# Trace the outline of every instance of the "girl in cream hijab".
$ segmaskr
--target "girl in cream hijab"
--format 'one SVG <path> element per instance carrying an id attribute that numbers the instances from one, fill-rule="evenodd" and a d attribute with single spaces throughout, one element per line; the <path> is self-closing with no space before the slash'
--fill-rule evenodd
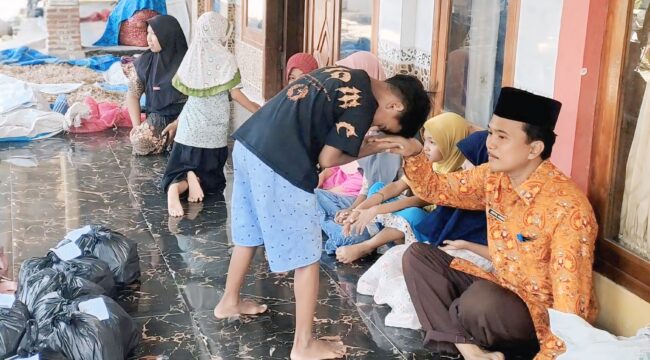
<path id="1" fill-rule="evenodd" d="M 429 204 L 414 196 L 402 196 L 401 194 L 409 190 L 407 179 L 403 178 L 390 184 L 377 183 L 371 186 L 366 200 L 358 206 L 348 218 L 344 230 L 345 235 L 355 234 L 363 232 L 368 224 L 374 221 L 382 224 L 384 228 L 370 239 L 357 244 L 341 247 L 336 250 L 337 259 L 344 263 L 349 263 L 369 254 L 380 246 L 393 242 L 404 242 L 409 243 L 417 241 L 427 242 L 428 238 L 414 227 L 427 216 L 427 211 L 423 207 Z M 424 125 L 424 152 L 429 160 L 433 163 L 434 170 L 441 173 L 449 173 L 460 169 L 465 160 L 464 156 L 455 145 L 469 135 L 472 126 L 462 117 L 454 113 L 443 113 L 428 120 Z"/>
<path id="2" fill-rule="evenodd" d="M 205 193 L 223 194 L 226 182 L 223 170 L 228 156 L 227 140 L 229 133 L 230 107 L 230 97 L 251 112 L 257 111 L 259 105 L 250 101 L 241 91 L 241 77 L 234 56 L 224 46 L 233 28 L 227 19 L 215 12 L 207 12 L 198 19 L 195 36 L 172 82 L 173 87 L 189 97 L 177 121 L 177 130 L 173 147 L 162 182 L 162 188 L 167 192 L 169 216 L 182 216 L 184 212 L 180 200 L 181 194 L 188 192 L 188 202 L 202 202 Z"/>

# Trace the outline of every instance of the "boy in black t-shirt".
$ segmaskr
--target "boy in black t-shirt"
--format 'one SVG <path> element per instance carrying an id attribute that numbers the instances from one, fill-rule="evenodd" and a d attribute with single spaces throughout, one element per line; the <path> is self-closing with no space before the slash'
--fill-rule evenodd
<path id="1" fill-rule="evenodd" d="M 291 359 L 317 359 L 340 358 L 346 353 L 344 344 L 315 340 L 312 336 L 312 324 L 319 284 L 319 261 L 322 249 L 322 242 L 318 207 L 314 191 L 318 183 L 318 166 L 325 168 L 341 165 L 387 149 L 386 143 L 364 141 L 367 130 L 374 125 L 386 133 L 412 138 L 424 123 L 430 111 L 430 101 L 420 81 L 411 76 L 399 75 L 383 81 L 371 79 L 364 71 L 339 66 L 319 69 L 293 82 L 256 112 L 233 136 L 237 140 L 233 151 L 234 179 L 231 217 L 234 248 L 227 278 L 225 293 L 213 312 L 218 319 L 243 314 L 260 314 L 268 308 L 250 301 L 242 301 L 239 294 L 241 286 L 257 247 L 264 245 L 271 271 L 280 272 L 295 270 L 294 288 L 296 300 L 296 329 Z"/>

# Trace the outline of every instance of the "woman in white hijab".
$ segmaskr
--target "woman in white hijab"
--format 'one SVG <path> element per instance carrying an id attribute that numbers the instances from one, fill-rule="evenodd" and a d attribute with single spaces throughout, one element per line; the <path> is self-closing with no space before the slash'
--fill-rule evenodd
<path id="1" fill-rule="evenodd" d="M 172 82 L 176 89 L 189 97 L 177 121 L 178 127 L 173 147 L 161 185 L 168 196 L 168 211 L 171 216 L 183 216 L 183 209 L 180 202 L 180 195 L 188 191 L 188 202 L 201 202 L 205 193 L 223 194 L 226 184 L 223 168 L 228 156 L 227 142 L 230 116 L 230 97 L 251 112 L 257 111 L 259 105 L 250 101 L 241 91 L 241 77 L 234 57 L 224 46 L 233 28 L 227 19 L 215 12 L 207 12 L 198 19 L 195 36 Z"/>

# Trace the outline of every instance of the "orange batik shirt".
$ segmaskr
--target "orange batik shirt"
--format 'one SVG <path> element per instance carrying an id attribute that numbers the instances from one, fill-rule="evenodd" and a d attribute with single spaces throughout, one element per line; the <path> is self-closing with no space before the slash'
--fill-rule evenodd
<path id="1" fill-rule="evenodd" d="M 485 209 L 487 218 L 488 248 L 495 269 L 493 273 L 488 273 L 469 262 L 461 259 L 454 259 L 450 267 L 495 282 L 519 295 L 529 308 L 541 349 L 535 359 L 553 359 L 565 351 L 564 343 L 551 333 L 547 308 L 575 314 L 591 322 L 595 319 L 597 308 L 592 282 L 592 268 L 597 225 L 592 208 L 586 197 L 573 181 L 560 172 L 550 161 L 544 161 L 526 181 L 516 188 L 512 187 L 509 177 L 503 173 L 492 173 L 487 164 L 462 172 L 457 172 L 444 175 L 434 173 L 424 154 L 406 158 L 404 170 L 414 194 L 426 201 L 436 204 L 471 210 Z"/>

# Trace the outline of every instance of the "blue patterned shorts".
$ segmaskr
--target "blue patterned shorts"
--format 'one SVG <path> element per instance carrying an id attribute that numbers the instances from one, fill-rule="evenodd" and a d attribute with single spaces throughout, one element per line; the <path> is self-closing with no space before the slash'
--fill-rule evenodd
<path id="1" fill-rule="evenodd" d="M 264 245 L 271 272 L 283 272 L 310 265 L 320 260 L 322 248 L 322 239 L 317 201 L 315 195 L 307 192 L 293 185 L 275 172 L 239 142 L 235 142 L 233 153 L 234 178 L 231 215 L 232 237 L 234 244 L 238 246 L 252 247 Z"/>

